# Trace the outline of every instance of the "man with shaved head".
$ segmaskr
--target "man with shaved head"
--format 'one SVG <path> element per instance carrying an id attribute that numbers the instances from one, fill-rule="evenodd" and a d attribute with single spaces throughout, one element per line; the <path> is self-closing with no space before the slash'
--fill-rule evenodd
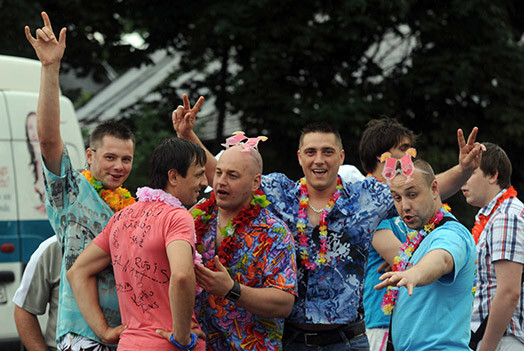
<path id="1" fill-rule="evenodd" d="M 207 347 L 212 350 L 257 349 L 261 348 L 275 350 L 282 348 L 283 323 L 291 311 L 296 296 L 296 270 L 293 239 L 285 224 L 267 209 L 268 202 L 258 189 L 261 181 L 262 159 L 256 148 L 257 138 L 251 138 L 244 142 L 239 142 L 234 145 L 228 143 L 216 166 L 213 185 L 214 191 L 210 198 L 199 203 L 192 210 L 197 238 L 196 247 L 202 255 L 203 264 L 195 267 L 197 283 L 205 290 L 197 298 L 195 308 L 197 317 L 207 338 Z"/>
<path id="2" fill-rule="evenodd" d="M 382 307 L 385 313 L 392 313 L 391 332 L 392 342 L 396 350 L 469 350 L 469 322 L 471 317 L 473 297 L 472 290 L 475 273 L 475 265 L 476 253 L 474 240 L 469 232 L 450 212 L 450 208 L 441 202 L 437 181 L 431 166 L 419 158 L 413 162 L 405 163 L 399 168 L 400 162 L 396 162 L 396 166 L 390 180 L 390 189 L 396 209 L 404 222 L 413 232 L 402 246 L 391 272 L 387 272 L 379 278 L 383 281 L 374 288 L 380 289 L 390 286 L 383 299 Z"/>

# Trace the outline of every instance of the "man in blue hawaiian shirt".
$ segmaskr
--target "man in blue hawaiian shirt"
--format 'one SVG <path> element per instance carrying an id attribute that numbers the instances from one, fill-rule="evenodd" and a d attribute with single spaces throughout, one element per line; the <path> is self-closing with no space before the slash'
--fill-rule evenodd
<path id="1" fill-rule="evenodd" d="M 85 176 L 73 168 L 66 148 L 60 134 L 59 75 L 60 65 L 65 49 L 66 29 L 62 28 L 57 41 L 46 12 L 42 12 L 44 26 L 36 30 L 36 40 L 31 34 L 29 28 L 25 27 L 26 36 L 42 64 L 41 82 L 37 113 L 37 128 L 43 160 L 47 214 L 51 225 L 56 233 L 63 253 L 57 326 L 57 340 L 58 348 L 63 351 L 69 350 L 73 351 L 90 350 L 102 351 L 115 349 L 114 345 L 122 328 L 115 329 L 115 334 L 109 338 L 107 344 L 102 342 L 86 323 L 78 307 L 69 283 L 65 275 L 78 256 L 94 237 L 99 234 L 115 211 L 132 202 L 130 194 L 120 186 L 127 178 L 131 170 L 134 150 L 134 136 L 127 127 L 113 122 L 107 122 L 97 127 L 91 134 L 90 145 L 86 152 L 89 169 Z M 99 297 L 108 324 L 113 327 L 120 326 L 120 316 L 112 267 L 108 267 L 97 276 Z M 102 194 L 116 194 L 111 201 L 102 199 Z"/>
<path id="2" fill-rule="evenodd" d="M 286 350 L 305 350 L 312 346 L 314 350 L 367 349 L 368 344 L 363 321 L 362 295 L 367 257 L 372 236 L 381 220 L 396 214 L 388 187 L 371 176 L 362 181 L 348 184 L 338 178 L 337 173 L 345 155 L 339 133 L 327 124 L 307 126 L 302 132 L 299 144 L 298 159 L 304 173 L 304 178 L 296 182 L 279 173 L 273 173 L 262 177 L 261 187 L 271 203 L 270 209 L 285 221 L 295 237 L 297 256 L 298 296 L 291 314 L 286 320 L 284 346 Z M 467 143 L 459 138 L 460 148 L 460 165 L 448 171 L 449 183 L 456 192 L 467 179 L 475 167 L 480 153 L 480 145 L 474 143 L 474 136 L 470 137 Z M 179 137 L 198 143 L 203 146 L 193 130 L 195 115 L 189 113 L 189 103 L 185 97 L 184 106 L 180 106 L 173 112 L 173 123 Z M 211 173 L 217 162 L 209 152 L 207 168 Z M 196 104 L 203 102 L 202 96 Z"/>

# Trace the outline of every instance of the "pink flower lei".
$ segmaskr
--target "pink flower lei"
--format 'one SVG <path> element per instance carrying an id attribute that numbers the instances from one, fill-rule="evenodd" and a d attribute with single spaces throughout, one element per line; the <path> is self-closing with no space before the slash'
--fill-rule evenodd
<path id="1" fill-rule="evenodd" d="M 409 231 L 407 239 L 402 245 L 399 251 L 399 255 L 394 258 L 394 264 L 391 271 L 404 271 L 408 266 L 408 262 L 424 238 L 432 232 L 441 221 L 446 213 L 450 213 L 451 209 L 447 204 L 443 204 L 442 206 L 424 227 L 419 231 Z M 399 288 L 389 286 L 381 304 L 382 310 L 386 315 L 390 315 L 396 303 Z"/>
<path id="2" fill-rule="evenodd" d="M 137 188 L 136 194 L 139 202 L 145 202 L 160 201 L 174 207 L 183 207 L 183 206 L 179 199 L 172 195 L 160 189 L 154 189 L 147 187 Z"/>
<path id="3" fill-rule="evenodd" d="M 136 194 L 139 202 L 146 202 L 159 201 L 176 208 L 177 207 L 184 208 L 183 204 L 181 203 L 179 199 L 172 195 L 160 189 L 154 189 L 147 187 L 142 187 L 137 189 Z M 194 264 L 202 264 L 202 258 L 201 254 L 195 251 L 194 260 Z M 196 294 L 198 294 L 203 290 L 197 283 L 196 288 Z M 196 233 L 195 235 L 194 240 L 196 244 Z"/>
<path id="4" fill-rule="evenodd" d="M 335 203 L 341 195 L 342 185 L 341 177 L 338 177 L 336 189 L 326 206 L 322 211 L 320 215 L 319 228 L 320 248 L 317 253 L 316 264 L 310 260 L 310 252 L 308 251 L 309 243 L 309 238 L 305 233 L 307 214 L 307 209 L 309 202 L 309 196 L 305 177 L 300 179 L 300 191 L 298 219 L 297 226 L 299 247 L 300 247 L 299 253 L 303 267 L 309 270 L 315 270 L 317 263 L 324 266 L 328 264 L 326 256 L 327 250 L 327 223 L 326 218 L 328 214 L 333 208 Z"/>

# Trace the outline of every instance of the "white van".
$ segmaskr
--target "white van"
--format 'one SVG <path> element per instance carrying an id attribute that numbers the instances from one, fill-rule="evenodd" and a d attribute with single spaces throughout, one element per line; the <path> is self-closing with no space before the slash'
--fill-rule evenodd
<path id="1" fill-rule="evenodd" d="M 36 127 L 36 112 L 40 80 L 40 62 L 36 60 L 0 55 L 0 317 L 0 350 L 20 349 L 20 343 L 13 316 L 14 312 L 13 296 L 19 285 L 23 270 L 31 255 L 42 241 L 54 234 L 48 221 L 45 211 L 41 158 Z M 61 134 L 67 147 L 75 169 L 85 166 L 85 151 L 81 133 L 72 103 L 66 97 L 60 96 L 61 118 Z"/>

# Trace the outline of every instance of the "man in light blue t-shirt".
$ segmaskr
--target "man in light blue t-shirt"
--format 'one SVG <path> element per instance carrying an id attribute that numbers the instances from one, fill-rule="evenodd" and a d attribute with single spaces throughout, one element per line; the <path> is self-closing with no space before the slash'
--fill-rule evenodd
<path id="1" fill-rule="evenodd" d="M 446 205 L 442 205 L 436 179 L 430 165 L 421 159 L 414 161 L 414 172 L 410 175 L 409 169 L 396 168 L 390 183 L 390 188 L 398 214 L 409 228 L 418 232 L 422 238 L 418 247 L 415 243 L 412 257 L 408 254 L 402 256 L 407 269 L 398 271 L 387 272 L 379 278 L 383 281 L 374 288 L 381 289 L 390 286 L 398 288 L 398 294 L 390 306 L 393 310 L 392 321 L 392 341 L 396 350 L 469 350 L 468 345 L 470 337 L 469 321 L 472 313 L 472 290 L 475 272 L 476 253 L 474 240 L 468 230 L 450 214 Z M 434 223 L 434 229 L 428 227 L 429 223 Z"/>
<path id="2" fill-rule="evenodd" d="M 81 173 L 73 168 L 67 150 L 60 133 L 59 79 L 60 64 L 66 45 L 66 29 L 62 28 L 57 38 L 53 32 L 50 19 L 46 13 L 42 12 L 44 26 L 36 30 L 36 39 L 31 35 L 29 27 L 25 26 L 26 37 L 34 49 L 42 65 L 40 91 L 37 112 L 37 129 L 43 162 L 47 214 L 51 225 L 56 234 L 63 254 L 61 274 L 56 334 L 58 350 L 67 351 L 111 351 L 116 349 L 116 343 L 123 326 L 115 329 L 113 334 L 105 340 L 101 340 L 89 326 L 82 316 L 65 273 L 84 249 L 100 232 L 115 212 L 133 202 L 129 192 L 121 186 L 131 172 L 134 149 L 134 136 L 128 128 L 115 122 L 105 122 L 95 128 L 90 136 L 90 146 L 86 151 L 86 158 L 90 168 Z M 113 267 L 109 266 L 97 276 L 98 296 L 105 318 L 110 326 L 117 328 L 120 324 L 120 314 L 113 271 Z"/>

